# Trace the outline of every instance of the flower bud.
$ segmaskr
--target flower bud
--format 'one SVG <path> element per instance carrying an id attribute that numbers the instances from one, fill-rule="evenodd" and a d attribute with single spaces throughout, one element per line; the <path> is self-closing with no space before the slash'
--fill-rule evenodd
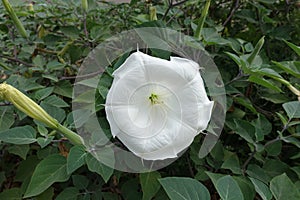
<path id="1" fill-rule="evenodd" d="M 0 84 L 0 98 L 6 100 L 10 102 L 18 109 L 26 114 L 32 118 L 42 122 L 47 125 L 51 128 L 56 129 L 58 126 L 58 121 L 52 117 L 42 108 L 36 103 L 17 89 L 10 85 L 5 83 L 1 83 L 3 84 Z"/>

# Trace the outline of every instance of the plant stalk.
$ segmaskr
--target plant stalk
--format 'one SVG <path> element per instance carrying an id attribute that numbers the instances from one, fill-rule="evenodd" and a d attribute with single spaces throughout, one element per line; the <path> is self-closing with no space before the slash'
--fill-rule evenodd
<path id="1" fill-rule="evenodd" d="M 8 0 L 2 0 L 2 2 L 11 19 L 12 19 L 18 31 L 21 35 L 22 37 L 27 38 L 28 38 L 28 35 L 23 25 L 17 16 L 11 5 Z"/>
<path id="2" fill-rule="evenodd" d="M 201 14 L 201 15 L 198 25 L 196 29 L 195 34 L 194 36 L 199 40 L 201 39 L 201 35 L 204 23 L 208 14 L 209 9 L 211 1 L 212 0 L 207 0 L 203 10 Z"/>

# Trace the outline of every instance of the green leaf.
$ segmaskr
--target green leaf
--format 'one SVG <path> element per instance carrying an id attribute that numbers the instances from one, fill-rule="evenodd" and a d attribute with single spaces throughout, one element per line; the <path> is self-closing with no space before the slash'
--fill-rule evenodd
<path id="1" fill-rule="evenodd" d="M 191 178 L 177 177 L 169 177 L 165 178 L 159 179 L 160 184 L 161 184 L 171 200 L 210 200 L 210 196 L 209 192 L 205 186 L 196 180 Z"/>
<path id="2" fill-rule="evenodd" d="M 260 114 L 259 114 L 257 119 L 256 119 L 251 122 L 254 127 L 255 127 L 255 133 L 256 141 L 263 141 L 265 135 L 268 135 L 272 130 L 272 125 L 267 119 L 267 118 Z"/>
<path id="3" fill-rule="evenodd" d="M 69 105 L 63 100 L 55 95 L 52 95 L 43 100 L 43 102 L 56 107 L 69 107 Z"/>
<path id="4" fill-rule="evenodd" d="M 12 188 L 7 190 L 6 190 L 1 193 L 0 194 L 0 199 L 7 200 L 22 200 L 22 195 L 21 188 Z"/>
<path id="5" fill-rule="evenodd" d="M 69 175 L 67 173 L 66 167 L 67 163 L 66 158 L 58 154 L 53 154 L 47 157 L 38 164 L 34 171 L 29 184 L 25 193 L 24 198 L 35 196 L 41 193 L 54 183 L 57 182 L 63 182 L 68 180 L 69 179 Z"/>
<path id="6" fill-rule="evenodd" d="M 50 187 L 42 193 L 35 197 L 35 200 L 52 200 L 54 195 L 54 188 L 52 187 Z"/>
<path id="7" fill-rule="evenodd" d="M 14 123 L 15 120 L 14 117 L 12 109 L 11 109 L 7 107 L 0 107 L 0 114 L 1 112 L 0 119 L 0 131 L 8 130 Z"/>
<path id="8" fill-rule="evenodd" d="M 299 188 L 297 188 L 285 173 L 282 174 L 277 176 L 272 179 L 270 183 L 270 189 L 272 193 L 276 200 L 298 200 L 300 199 L 300 195 Z"/>
<path id="9" fill-rule="evenodd" d="M 243 200 L 244 198 L 240 188 L 236 182 L 230 175 L 227 175 L 219 179 L 218 180 L 215 186 L 222 200 Z"/>
<path id="10" fill-rule="evenodd" d="M 0 140 L 7 143 L 18 144 L 30 144 L 36 142 L 36 130 L 30 126 L 29 125 L 25 125 L 27 126 L 17 127 L 3 131 L 0 132 Z"/>
<path id="11" fill-rule="evenodd" d="M 249 179 L 244 176 L 235 176 L 233 177 L 234 179 L 238 184 L 242 192 L 244 199 L 245 200 L 253 200 L 255 196 L 255 190 L 253 185 L 250 181 Z"/>
<path id="12" fill-rule="evenodd" d="M 38 160 L 37 156 L 28 156 L 26 160 L 21 161 L 17 169 L 16 175 L 14 179 L 14 181 L 17 181 L 22 182 L 31 177 L 34 170 L 36 166 L 40 161 L 41 160 Z"/>
<path id="13" fill-rule="evenodd" d="M 63 64 L 55 60 L 53 61 L 51 61 L 47 63 L 46 68 L 50 70 L 50 71 L 55 70 L 62 70 L 65 66 L 65 64 Z"/>
<path id="14" fill-rule="evenodd" d="M 248 142 L 251 143 L 255 143 L 254 140 L 255 131 L 255 127 L 250 123 L 244 120 L 234 119 L 235 125 L 236 127 L 234 129 L 235 132 Z"/>
<path id="15" fill-rule="evenodd" d="M 79 195 L 79 190 L 75 187 L 69 187 L 65 189 L 60 193 L 59 194 L 56 198 L 56 200 L 72 200 L 77 199 L 77 198 Z"/>
<path id="16" fill-rule="evenodd" d="M 47 87 L 36 91 L 35 94 L 35 98 L 40 101 L 41 100 L 42 100 L 47 97 L 53 92 L 54 88 L 55 87 Z"/>
<path id="17" fill-rule="evenodd" d="M 300 47 L 295 45 L 295 44 L 289 42 L 285 40 L 283 40 L 287 45 L 295 51 L 298 55 L 299 57 L 300 55 Z"/>
<path id="18" fill-rule="evenodd" d="M 37 142 L 41 147 L 42 148 L 46 147 L 49 143 L 50 144 L 54 137 L 55 136 L 51 136 L 46 138 L 42 137 L 38 137 L 37 140 Z"/>
<path id="19" fill-rule="evenodd" d="M 86 159 L 85 159 L 89 170 L 92 172 L 96 172 L 97 173 L 102 177 L 105 182 L 107 182 L 113 173 L 113 169 L 105 165 L 96 159 L 93 155 L 89 154 L 87 154 Z"/>
<path id="20" fill-rule="evenodd" d="M 282 90 L 271 82 L 271 81 L 265 79 L 262 77 L 253 75 L 249 77 L 248 80 L 249 81 L 265 87 L 273 90 L 278 92 L 282 92 Z"/>
<path id="21" fill-rule="evenodd" d="M 55 87 L 54 92 L 55 93 L 59 95 L 61 95 L 65 97 L 72 98 L 73 90 L 72 84 L 69 81 L 65 80 L 66 81 L 62 81 L 58 83 Z"/>
<path id="22" fill-rule="evenodd" d="M 264 35 L 257 43 L 253 51 L 247 59 L 247 62 L 251 65 L 255 59 L 258 55 L 261 49 L 264 44 Z"/>
<path id="23" fill-rule="evenodd" d="M 67 170 L 68 174 L 70 174 L 72 173 L 83 165 L 84 165 L 85 161 L 85 156 L 86 158 L 87 153 L 84 148 L 85 147 L 79 146 L 73 146 L 70 150 L 70 151 L 67 158 Z"/>
<path id="24" fill-rule="evenodd" d="M 272 198 L 272 194 L 267 185 L 260 181 L 260 180 L 253 178 L 250 177 L 250 179 L 255 188 L 256 191 L 260 196 L 263 200 L 271 200 Z"/>
<path id="25" fill-rule="evenodd" d="M 128 180 L 122 185 L 121 190 L 122 196 L 127 200 L 135 199 L 140 200 L 142 197 L 142 195 L 140 191 L 140 187 L 138 178 L 132 178 Z"/>
<path id="26" fill-rule="evenodd" d="M 161 176 L 159 172 L 155 171 L 147 173 L 142 173 L 139 175 L 141 187 L 142 187 L 143 195 L 143 200 L 150 200 L 153 198 L 160 188 L 161 187 L 158 181 L 159 178 L 161 178 Z"/>
<path id="27" fill-rule="evenodd" d="M 240 97 L 235 97 L 234 100 L 238 103 L 251 111 L 256 114 L 257 114 L 257 112 L 255 108 L 253 106 L 249 99 Z"/>
<path id="28" fill-rule="evenodd" d="M 15 145 L 9 146 L 8 151 L 9 153 L 14 154 L 19 156 L 23 159 L 25 160 L 28 152 L 29 152 L 30 149 L 28 144 L 23 144 L 25 145 Z"/>
<path id="29" fill-rule="evenodd" d="M 280 62 L 272 61 L 276 66 L 281 68 L 282 69 L 286 72 L 296 77 L 296 78 L 300 78 L 300 62 L 298 61 L 286 61 Z"/>
<path id="30" fill-rule="evenodd" d="M 237 174 L 241 174 L 241 170 L 238 156 L 234 153 L 228 152 L 230 153 L 225 154 L 224 162 L 223 163 L 221 167 L 224 169 L 228 169 L 232 171 L 233 173 Z"/>
<path id="31" fill-rule="evenodd" d="M 299 149 L 300 147 L 300 142 L 297 138 L 293 137 L 284 137 L 282 138 L 281 138 L 284 142 L 293 144 L 294 145 L 298 147 Z"/>
<path id="32" fill-rule="evenodd" d="M 89 183 L 89 179 L 85 176 L 81 175 L 72 175 L 72 181 L 75 187 L 80 190 L 85 189 L 86 189 Z"/>
<path id="33" fill-rule="evenodd" d="M 295 118 L 300 118 L 300 101 L 293 101 L 285 103 L 282 105 L 287 114 L 290 119 Z"/>

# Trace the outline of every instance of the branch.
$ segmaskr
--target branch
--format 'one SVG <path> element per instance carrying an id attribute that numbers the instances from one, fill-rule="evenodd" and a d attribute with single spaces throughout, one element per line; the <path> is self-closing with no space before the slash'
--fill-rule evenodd
<path id="1" fill-rule="evenodd" d="M 230 22 L 231 19 L 236 11 L 239 7 L 239 0 L 236 0 L 235 3 L 236 4 L 232 6 L 230 13 L 227 18 L 222 25 L 225 26 L 226 26 L 227 23 Z"/>
<path id="2" fill-rule="evenodd" d="M 0 57 L 4 58 L 11 61 L 19 63 L 25 65 L 29 67 L 36 67 L 34 65 L 21 60 L 17 58 L 8 57 L 6 56 L 0 55 Z"/>

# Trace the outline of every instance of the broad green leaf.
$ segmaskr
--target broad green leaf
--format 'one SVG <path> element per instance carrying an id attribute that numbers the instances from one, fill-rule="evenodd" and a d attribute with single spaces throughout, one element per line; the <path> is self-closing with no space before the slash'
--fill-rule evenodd
<path id="1" fill-rule="evenodd" d="M 60 70 L 64 68 L 65 66 L 65 64 L 63 64 L 55 60 L 53 61 L 51 61 L 47 63 L 46 68 L 51 71 L 56 70 Z"/>
<path id="2" fill-rule="evenodd" d="M 25 160 L 28 152 L 29 152 L 30 149 L 28 144 L 23 144 L 25 145 L 15 145 L 9 146 L 8 151 L 8 152 L 19 156 L 23 159 Z"/>
<path id="3" fill-rule="evenodd" d="M 72 200 L 77 199 L 77 198 L 79 195 L 79 190 L 75 187 L 69 187 L 65 188 L 61 193 L 60 192 L 56 198 L 56 200 Z"/>
<path id="4" fill-rule="evenodd" d="M 255 128 L 251 123 L 244 120 L 234 119 L 235 125 L 236 127 L 234 129 L 235 132 L 248 142 L 250 143 L 254 143 Z"/>
<path id="5" fill-rule="evenodd" d="M 89 185 L 89 180 L 86 176 L 80 175 L 72 175 L 72 181 L 75 187 L 80 190 L 85 189 L 87 189 L 88 183 Z"/>
<path id="6" fill-rule="evenodd" d="M 255 190 L 253 185 L 249 179 L 247 177 L 243 176 L 233 176 L 234 179 L 238 184 L 242 192 L 244 199 L 245 200 L 253 200 L 255 196 Z"/>
<path id="7" fill-rule="evenodd" d="M 139 191 L 140 189 L 139 180 L 136 176 L 136 178 L 132 178 L 128 180 L 122 185 L 121 190 L 123 198 L 126 199 L 130 200 L 133 199 L 139 200 L 142 199 L 142 195 Z"/>
<path id="8" fill-rule="evenodd" d="M 169 177 L 165 178 L 159 179 L 160 184 L 161 184 L 171 200 L 210 200 L 210 196 L 209 192 L 205 186 L 196 180 L 191 178 L 179 177 Z"/>
<path id="9" fill-rule="evenodd" d="M 268 155 L 272 156 L 276 156 L 280 155 L 282 148 L 282 141 L 277 141 L 269 145 L 265 148 L 268 154 Z"/>
<path id="10" fill-rule="evenodd" d="M 52 200 L 54 195 L 54 188 L 52 187 L 50 187 L 42 193 L 35 197 L 35 200 Z"/>
<path id="11" fill-rule="evenodd" d="M 28 156 L 26 159 L 21 162 L 20 163 L 17 169 L 15 178 L 13 179 L 16 181 L 22 182 L 26 180 L 26 179 L 31 177 L 34 170 L 36 166 L 40 161 L 41 160 L 38 160 L 37 156 Z"/>
<path id="12" fill-rule="evenodd" d="M 55 87 L 54 92 L 55 93 L 59 95 L 61 95 L 65 97 L 72 98 L 73 90 L 73 88 L 70 82 L 66 80 L 64 81 L 62 81 L 58 83 Z"/>
<path id="13" fill-rule="evenodd" d="M 272 130 L 272 125 L 267 119 L 267 118 L 260 114 L 259 114 L 257 119 L 253 120 L 251 123 L 255 128 L 255 133 L 256 141 L 262 141 L 264 138 L 264 136 L 270 134 Z"/>
<path id="14" fill-rule="evenodd" d="M 161 176 L 159 172 L 155 171 L 147 173 L 142 173 L 139 175 L 141 187 L 142 187 L 143 195 L 143 200 L 150 200 L 153 198 L 160 188 L 161 187 L 159 182 L 158 179 L 162 177 Z"/>
<path id="15" fill-rule="evenodd" d="M 300 118 L 300 101 L 293 101 L 285 103 L 282 105 L 287 114 L 290 119 L 295 118 Z"/>
<path id="16" fill-rule="evenodd" d="M 25 193 L 24 198 L 35 196 L 41 193 L 54 183 L 57 182 L 63 182 L 68 180 L 69 178 L 66 167 L 67 163 L 66 158 L 58 154 L 53 154 L 47 157 L 38 164 L 34 171 L 27 189 Z"/>
<path id="17" fill-rule="evenodd" d="M 222 200 L 243 200 L 244 198 L 241 190 L 239 186 L 236 182 L 231 176 L 227 175 L 219 179 L 218 180 L 215 186 Z"/>
<path id="18" fill-rule="evenodd" d="M 224 169 L 228 169 L 232 171 L 233 173 L 237 174 L 241 174 L 241 170 L 238 156 L 234 153 L 230 153 L 232 152 L 225 154 L 224 161 L 221 167 Z"/>
<path id="19" fill-rule="evenodd" d="M 271 200 L 272 198 L 272 194 L 267 185 L 259 180 L 254 178 L 249 177 L 251 181 L 254 186 L 256 191 L 260 196 L 263 200 Z"/>
<path id="20" fill-rule="evenodd" d="M 258 76 L 253 75 L 249 77 L 248 81 L 252 82 L 265 87 L 273 90 L 278 92 L 282 92 L 282 90 L 271 82 L 271 81 L 265 79 L 265 78 Z"/>
<path id="21" fill-rule="evenodd" d="M 56 107 L 69 107 L 69 105 L 63 100 L 55 95 L 52 95 L 48 97 L 43 100 L 43 102 Z"/>
<path id="22" fill-rule="evenodd" d="M 0 107 L 0 131 L 4 131 L 8 129 L 13 125 L 15 120 L 14 117 L 12 109 L 11 109 L 8 107 Z"/>
<path id="23" fill-rule="evenodd" d="M 272 179 L 270 183 L 270 189 L 272 193 L 276 200 L 299 200 L 300 198 L 300 192 L 299 190 L 293 183 L 285 173 L 282 174 L 277 176 Z"/>
<path id="24" fill-rule="evenodd" d="M 263 168 L 265 171 L 265 173 L 269 174 L 272 178 L 286 172 L 291 172 L 290 167 L 287 163 L 280 161 L 282 160 L 276 159 L 265 159 L 264 163 Z"/>
<path id="25" fill-rule="evenodd" d="M 36 130 L 30 126 L 28 125 L 25 126 L 12 128 L 7 130 L 3 131 L 0 132 L 0 141 L 7 142 L 5 143 L 20 144 L 30 144 L 36 142 Z"/>
<path id="26" fill-rule="evenodd" d="M 76 170 L 83 165 L 84 165 L 85 161 L 85 156 L 86 158 L 87 153 L 84 148 L 85 147 L 79 146 L 73 146 L 70 150 L 70 151 L 67 158 L 67 170 L 68 174 L 70 174 L 74 172 Z"/>
<path id="27" fill-rule="evenodd" d="M 298 54 L 299 57 L 300 55 L 300 47 L 295 45 L 295 44 L 292 43 L 285 40 L 283 41 Z"/>
<path id="28" fill-rule="evenodd" d="M 2 192 L 1 194 L 0 192 L 0 199 L 3 200 L 1 199 L 6 200 L 22 200 L 22 195 L 21 188 L 19 188 L 13 187 L 15 188 L 11 188 Z"/>
<path id="29" fill-rule="evenodd" d="M 113 169 L 105 165 L 96 159 L 93 155 L 89 154 L 87 154 L 85 158 L 85 160 L 89 170 L 92 172 L 96 172 L 97 173 L 102 177 L 105 182 L 107 182 L 113 173 Z"/>
<path id="30" fill-rule="evenodd" d="M 42 89 L 41 89 L 35 92 L 35 98 L 40 101 L 41 100 L 42 100 L 47 97 L 53 92 L 54 88 L 55 87 L 47 87 Z"/>
<path id="31" fill-rule="evenodd" d="M 265 183 L 268 183 L 271 179 L 271 178 L 264 169 L 263 169 L 257 165 L 251 164 L 249 164 L 247 169 L 246 172 L 249 176 L 257 179 Z"/>

